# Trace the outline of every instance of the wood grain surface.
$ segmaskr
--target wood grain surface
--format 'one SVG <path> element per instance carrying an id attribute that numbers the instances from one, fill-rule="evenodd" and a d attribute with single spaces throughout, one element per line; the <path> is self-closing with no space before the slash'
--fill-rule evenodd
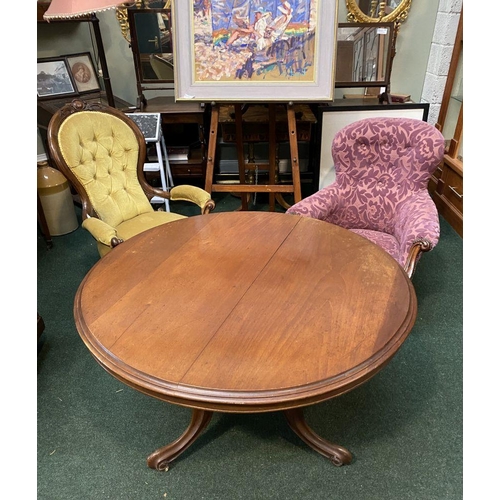
<path id="1" fill-rule="evenodd" d="M 78 331 L 92 354 L 109 373 L 140 391 L 166 401 L 198 409 L 233 412 L 259 412 L 296 408 L 325 400 L 350 390 L 377 373 L 395 354 L 409 333 L 415 321 L 417 306 L 414 289 L 404 270 L 384 251 L 364 238 L 326 222 L 287 214 L 266 212 L 229 212 L 191 217 L 152 229 L 124 242 L 97 263 L 81 283 L 75 299 L 74 313 Z"/>

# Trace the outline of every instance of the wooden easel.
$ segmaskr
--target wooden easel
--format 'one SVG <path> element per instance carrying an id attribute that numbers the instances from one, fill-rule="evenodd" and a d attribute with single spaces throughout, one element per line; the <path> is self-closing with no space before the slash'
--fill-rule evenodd
<path id="1" fill-rule="evenodd" d="M 269 192 L 269 211 L 275 211 L 275 203 L 276 199 L 285 209 L 291 206 L 283 199 L 283 193 L 293 193 L 295 203 L 301 200 L 301 189 L 298 148 L 295 111 L 293 103 L 286 103 L 292 175 L 292 184 L 276 184 L 276 104 L 272 103 L 267 104 L 269 112 L 269 165 L 245 163 L 243 141 L 243 104 L 234 104 L 236 132 L 236 143 L 238 159 L 239 184 L 213 184 L 214 166 L 219 120 L 220 104 L 216 103 L 212 107 L 208 146 L 205 190 L 210 193 L 215 192 L 232 192 L 241 194 L 242 203 L 241 210 L 248 210 L 248 193 Z M 246 184 L 245 170 L 253 169 L 267 166 L 269 170 L 268 184 Z"/>

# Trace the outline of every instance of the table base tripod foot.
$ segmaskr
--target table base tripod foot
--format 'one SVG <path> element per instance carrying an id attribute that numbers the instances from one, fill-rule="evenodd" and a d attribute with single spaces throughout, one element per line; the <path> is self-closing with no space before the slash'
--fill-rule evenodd
<path id="1" fill-rule="evenodd" d="M 155 451 L 147 457 L 147 463 L 150 468 L 162 471 L 168 471 L 171 462 L 184 452 L 187 448 L 193 444 L 206 427 L 212 418 L 213 412 L 203 410 L 193 409 L 192 413 L 192 417 L 189 425 L 185 432 L 177 439 L 171 443 Z"/>
<path id="2" fill-rule="evenodd" d="M 330 442 L 320 437 L 309 427 L 305 421 L 302 408 L 297 408 L 283 411 L 289 425 L 296 435 L 302 439 L 306 444 L 317 452 L 329 459 L 335 466 L 349 465 L 352 460 L 352 455 L 348 450 L 343 447 Z"/>

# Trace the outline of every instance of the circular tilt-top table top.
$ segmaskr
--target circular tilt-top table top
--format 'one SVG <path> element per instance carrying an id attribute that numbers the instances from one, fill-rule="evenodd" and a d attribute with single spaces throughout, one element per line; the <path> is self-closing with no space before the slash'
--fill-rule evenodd
<path id="1" fill-rule="evenodd" d="M 75 300 L 74 313 L 78 331 L 91 353 L 106 370 L 126 384 L 153 397 L 198 410 L 243 413 L 294 409 L 326 400 L 355 388 L 377 373 L 395 354 L 411 330 L 416 318 L 417 304 L 414 289 L 407 275 L 397 262 L 379 247 L 352 232 L 325 222 L 288 214 L 264 212 L 227 212 L 191 217 L 149 230 L 119 245 L 93 267 L 80 285 Z"/>

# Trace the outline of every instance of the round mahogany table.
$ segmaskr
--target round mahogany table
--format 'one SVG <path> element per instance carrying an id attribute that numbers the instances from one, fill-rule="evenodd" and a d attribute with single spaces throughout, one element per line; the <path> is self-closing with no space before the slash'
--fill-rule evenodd
<path id="1" fill-rule="evenodd" d="M 88 349 L 105 370 L 124 383 L 150 396 L 192 409 L 192 419 L 184 434 L 171 443 L 153 452 L 146 461 L 150 467 L 163 471 L 196 439 L 208 424 L 213 412 L 249 413 L 282 410 L 291 428 L 304 442 L 337 465 L 349 464 L 353 456 L 348 450 L 321 438 L 305 422 L 302 408 L 342 394 L 362 384 L 383 368 L 399 349 L 415 322 L 417 305 L 414 289 L 407 275 L 397 262 L 379 247 L 352 232 L 322 221 L 287 214 L 266 212 L 227 212 L 191 217 L 148 230 L 119 245 L 97 263 L 83 280 L 76 294 L 74 312 L 77 329 Z"/>

